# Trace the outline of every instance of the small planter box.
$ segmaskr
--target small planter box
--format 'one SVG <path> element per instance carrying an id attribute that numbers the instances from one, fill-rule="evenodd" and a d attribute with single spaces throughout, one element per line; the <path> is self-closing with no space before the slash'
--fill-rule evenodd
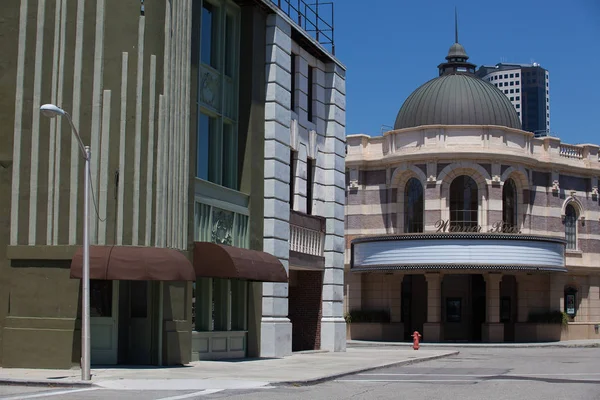
<path id="1" fill-rule="evenodd" d="M 347 323 L 347 340 L 361 340 L 384 341 L 403 341 L 404 331 L 404 327 L 403 323 Z"/>
<path id="2" fill-rule="evenodd" d="M 560 341 L 563 328 L 562 324 L 552 323 L 515 323 L 515 342 L 549 342 Z"/>

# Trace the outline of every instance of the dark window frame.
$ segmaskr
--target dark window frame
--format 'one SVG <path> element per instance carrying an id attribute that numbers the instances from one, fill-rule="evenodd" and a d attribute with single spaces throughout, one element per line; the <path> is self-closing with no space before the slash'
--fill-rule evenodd
<path id="1" fill-rule="evenodd" d="M 450 223 L 451 227 L 460 227 L 469 228 L 476 227 L 478 223 L 479 193 L 479 189 L 477 184 L 473 178 L 467 175 L 460 175 L 451 182 L 449 190 L 450 208 Z"/>
<path id="2" fill-rule="evenodd" d="M 404 233 L 418 233 L 423 232 L 424 224 L 424 193 L 423 186 L 419 179 L 412 177 L 407 182 L 404 188 Z"/>

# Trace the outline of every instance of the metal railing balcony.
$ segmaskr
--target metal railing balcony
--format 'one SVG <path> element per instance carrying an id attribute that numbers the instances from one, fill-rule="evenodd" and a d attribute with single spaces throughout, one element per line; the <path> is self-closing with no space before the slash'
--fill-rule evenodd
<path id="1" fill-rule="evenodd" d="M 334 2 L 324 2 L 316 0 L 312 3 L 307 3 L 303 0 L 269 0 L 284 12 L 306 32 L 320 44 L 327 48 L 335 56 L 334 31 Z"/>

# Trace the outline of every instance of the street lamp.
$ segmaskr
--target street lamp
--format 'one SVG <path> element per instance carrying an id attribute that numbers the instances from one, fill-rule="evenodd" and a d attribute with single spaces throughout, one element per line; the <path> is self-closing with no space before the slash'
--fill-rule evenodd
<path id="1" fill-rule="evenodd" d="M 57 106 L 52 104 L 45 104 L 40 107 L 41 113 L 47 117 L 65 116 L 69 122 L 73 132 L 78 141 L 79 146 L 85 160 L 84 175 L 84 208 L 83 235 L 83 260 L 82 283 L 82 319 L 81 368 L 82 380 L 87 381 L 91 380 L 90 367 L 90 280 L 89 276 L 90 270 L 89 243 L 89 185 L 90 163 L 91 154 L 89 146 L 84 146 L 82 140 L 73 123 L 69 114 Z"/>

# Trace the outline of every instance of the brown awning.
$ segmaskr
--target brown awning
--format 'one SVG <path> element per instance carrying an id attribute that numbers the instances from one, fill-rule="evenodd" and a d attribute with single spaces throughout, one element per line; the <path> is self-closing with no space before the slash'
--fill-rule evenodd
<path id="1" fill-rule="evenodd" d="M 225 278 L 264 282 L 288 282 L 288 277 L 287 273 L 281 262 L 274 256 L 265 252 L 245 249 L 224 245 L 207 242 L 194 242 L 194 266 L 197 277 Z"/>
<path id="2" fill-rule="evenodd" d="M 107 245 L 108 246 L 90 246 L 90 279 L 109 280 L 139 280 L 166 281 L 194 281 L 196 277 L 192 263 L 181 253 L 174 249 L 163 248 Z M 74 256 L 71 263 L 70 274 L 71 278 L 82 278 L 83 248 L 79 248 Z"/>

